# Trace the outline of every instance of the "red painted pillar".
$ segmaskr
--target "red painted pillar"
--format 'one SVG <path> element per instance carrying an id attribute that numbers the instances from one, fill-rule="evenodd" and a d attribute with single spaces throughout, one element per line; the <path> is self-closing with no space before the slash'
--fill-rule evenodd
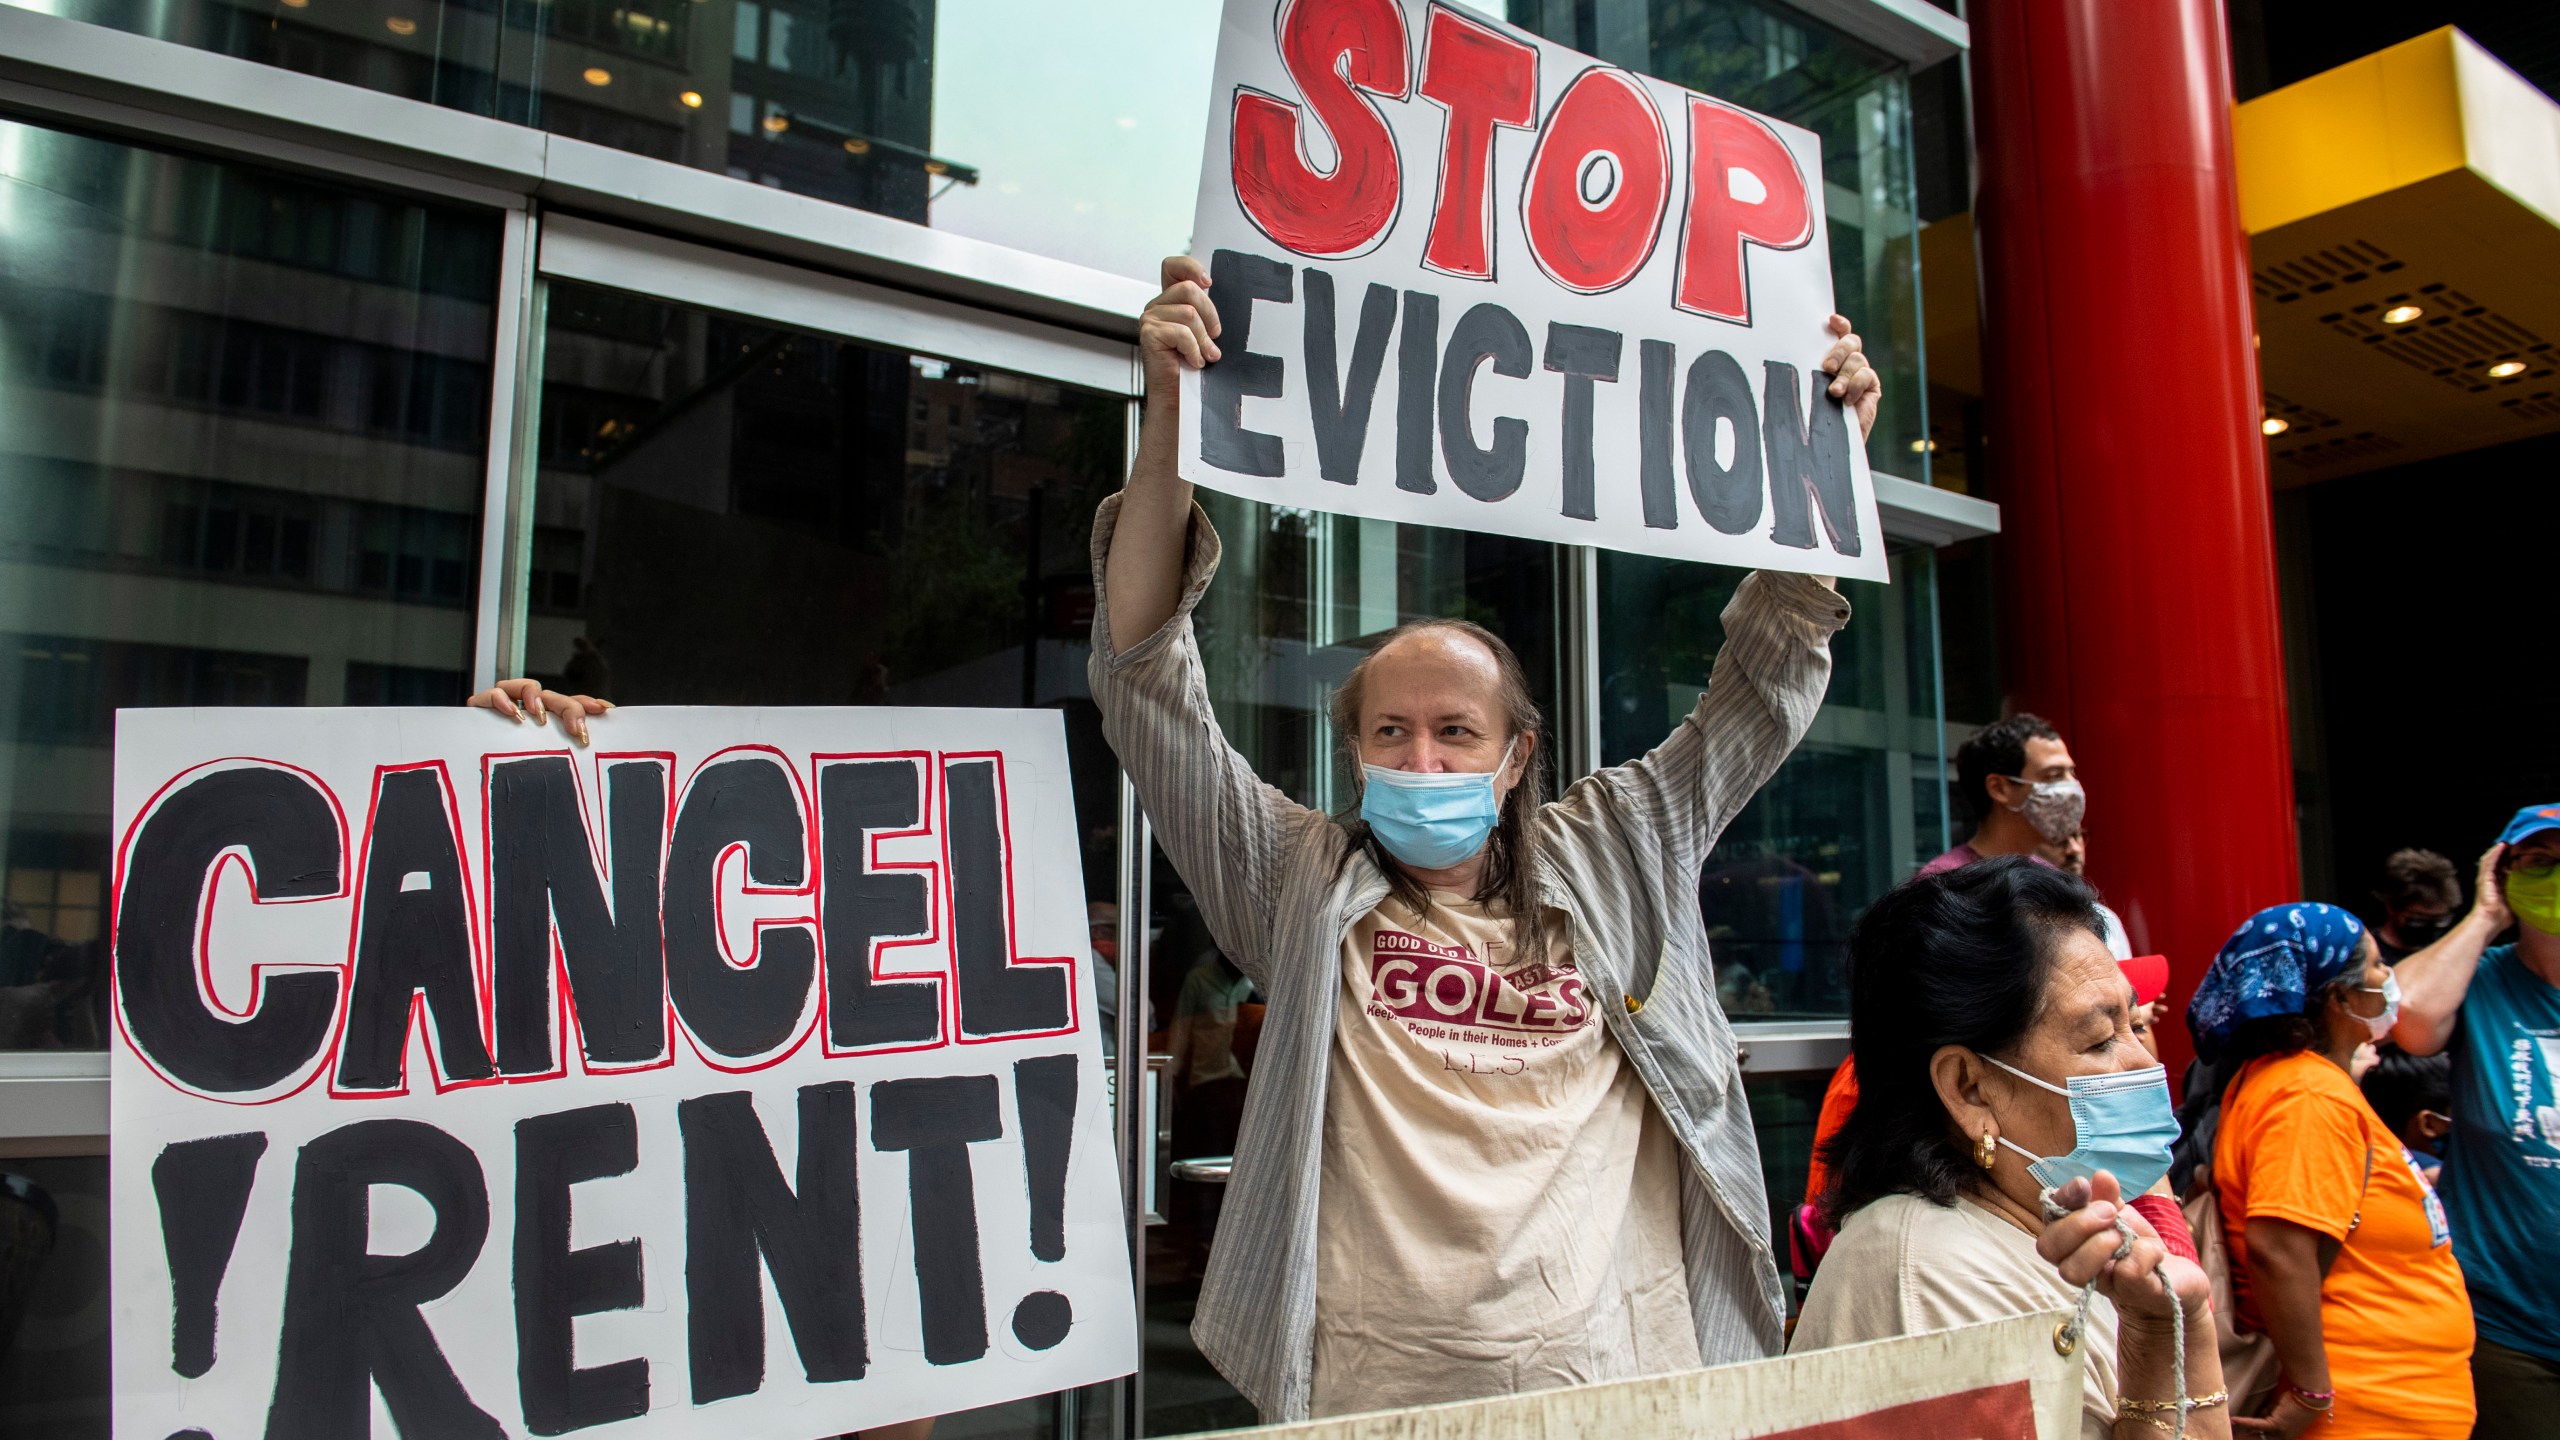
<path id="1" fill-rule="evenodd" d="M 2246 240 L 2238 215 L 2230 134 L 2231 87 L 2223 8 L 2216 0 L 1974 0 L 1972 18 L 1989 457 L 2003 511 L 2004 648 L 2012 703 L 2050 718 L 2065 733 L 2089 787 L 2090 874 L 2126 920 L 2136 948 L 2170 956 L 2177 1015 L 2221 942 L 2252 909 L 2300 897 L 2275 575 Z M 2174 1076 L 2191 1051 L 2181 1018 L 2162 1035 Z"/>

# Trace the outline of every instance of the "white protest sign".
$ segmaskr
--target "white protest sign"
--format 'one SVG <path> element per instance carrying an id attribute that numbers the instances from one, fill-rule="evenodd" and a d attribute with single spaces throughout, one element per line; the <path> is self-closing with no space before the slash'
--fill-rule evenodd
<path id="1" fill-rule="evenodd" d="M 1274 504 L 1712 562 L 1884 580 L 1887 565 L 1862 438 L 1819 372 L 1833 307 L 1818 138 L 1810 132 L 1600 62 L 1465 9 L 1429 0 L 1225 0 L 1192 251 L 1211 267 L 1223 359 L 1184 377 L 1179 472 L 1192 482 Z"/>
<path id="2" fill-rule="evenodd" d="M 1138 1359 L 1130 1256 L 1111 1139 L 1063 727 L 1053 711 L 623 708 L 597 725 L 595 750 L 461 709 L 123 711 L 115 756 L 113 1170 L 115 1431 L 131 1440 L 425 1436 L 813 1437 L 1020 1398 L 1130 1373 Z"/>
<path id="3" fill-rule="evenodd" d="M 2074 1440 L 2082 1434 L 2083 1353 L 2062 1354 L 2053 1340 L 2067 1314 L 2054 1312 L 1741 1364 L 1472 1401 L 1228 1432 L 1262 1440 L 1512 1440 L 1532 1436 L 1606 1436 L 1613 1440 Z"/>

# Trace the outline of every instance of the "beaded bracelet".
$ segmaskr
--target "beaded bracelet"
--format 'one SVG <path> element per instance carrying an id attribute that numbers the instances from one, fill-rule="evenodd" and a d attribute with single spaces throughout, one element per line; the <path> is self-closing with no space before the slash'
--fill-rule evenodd
<path id="1" fill-rule="evenodd" d="M 2291 1396 L 2306 1409 L 2319 1413 L 2327 1413 L 2334 1408 L 2336 1393 L 2335 1389 L 2324 1391 L 2310 1391 L 2288 1381 L 2280 1384 L 2279 1393 Z"/>
<path id="2" fill-rule="evenodd" d="M 2174 1413 L 2182 1407 L 2182 1402 L 2176 1399 L 2150 1400 L 2119 1397 L 2117 1404 L 2120 1412 L 2136 1414 L 2155 1413 Z M 2227 1389 L 2217 1391 L 2183 1402 L 2186 1409 L 2199 1410 L 2226 1403 L 2229 1399 Z"/>

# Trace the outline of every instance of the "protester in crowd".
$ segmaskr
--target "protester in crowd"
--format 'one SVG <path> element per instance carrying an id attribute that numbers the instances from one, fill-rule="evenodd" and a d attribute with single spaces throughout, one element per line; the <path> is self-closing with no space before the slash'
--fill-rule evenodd
<path id="1" fill-rule="evenodd" d="M 2188 1009 L 2198 1053 L 2219 1063 L 2223 1086 L 2211 1169 L 2241 1326 L 2269 1337 L 2282 1370 L 2265 1433 L 2291 1437 L 2314 1431 L 2326 1440 L 2461 1440 L 2473 1424 L 2472 1319 L 2440 1206 L 2348 1074 L 2355 1050 L 2391 1030 L 2399 998 L 2395 978 L 2360 921 L 2343 908 L 2306 902 L 2262 910 L 2245 921 L 2219 951 Z"/>
<path id="2" fill-rule="evenodd" d="M 1817 1116 L 1803 1204 L 1798 1207 L 1790 1223 L 1790 1264 L 1797 1281 L 1806 1283 L 1815 1272 L 1835 1233 L 1817 1204 L 1828 1187 L 1830 1173 L 1826 1155 L 1830 1142 L 1856 1106 L 1858 1091 L 1854 1055 L 1842 1061 L 1829 1080 Z M 2158 1060 L 2156 1025 L 2166 1008 L 2164 994 L 2171 974 L 2166 956 L 2152 955 L 2120 959 L 2119 967 L 2132 990 L 2131 1022 L 2137 1041 Z M 2175 1229 L 2183 1230 L 2183 1221 L 2168 1221 Z"/>
<path id="3" fill-rule="evenodd" d="M 2036 714 L 2021 712 L 1976 731 L 1958 750 L 1956 804 L 1973 826 L 1971 837 L 1924 864 L 1918 873 L 1923 877 L 1994 855 L 2027 854 L 2061 866 L 2073 839 L 2082 835 L 2086 800 L 2073 757 L 2058 731 Z"/>
<path id="4" fill-rule="evenodd" d="M 2455 867 L 2447 857 L 2427 849 L 2406 848 L 2393 852 L 2385 861 L 2382 884 L 2373 892 L 2383 918 L 2371 929 L 2385 963 L 2396 966 L 2401 960 L 2441 939 L 2453 923 L 2453 913 L 2460 904 L 2460 887 Z"/>
<path id="5" fill-rule="evenodd" d="M 2413 1056 L 2393 1045 L 2381 1050 L 2375 1065 L 2359 1078 L 2359 1087 L 2379 1118 L 2399 1139 L 2409 1163 L 2432 1185 L 2440 1181 L 2442 1145 L 2451 1128 L 2451 1059 L 2445 1055 Z"/>
<path id="6" fill-rule="evenodd" d="M 2442 1192 L 2481 1336 L 2473 1362 L 2482 1436 L 2560 1438 L 2560 1269 L 2551 1252 L 2560 1232 L 2560 804 L 2526 806 L 2515 815 L 2480 864 L 2472 908 L 2442 939 L 2402 961 L 2395 971 L 2405 993 L 2394 1041 L 2413 1055 L 2452 1051 L 2452 1129 L 2445 1142 Z M 2518 926 L 2511 944 L 2490 945 L 2512 918 Z"/>
<path id="7" fill-rule="evenodd" d="M 1977 731 L 1957 752 L 1956 807 L 1975 823 L 1971 837 L 1924 863 L 1916 875 L 1929 876 L 1995 855 L 2022 854 L 2080 876 L 2086 868 L 2085 793 L 2075 762 L 2059 733 L 2038 715 L 2021 712 Z M 2121 917 L 2101 903 L 2100 909 L 2111 951 L 2121 960 L 2133 954 Z"/>
<path id="8" fill-rule="evenodd" d="M 1354 771 L 1357 814 L 1335 818 L 1293 804 L 1225 743 L 1210 707 L 1189 615 L 1216 571 L 1220 542 L 1175 467 L 1182 369 L 1217 362 L 1220 321 L 1204 266 L 1177 257 L 1140 327 L 1149 407 L 1130 481 L 1095 517 L 1096 611 L 1090 681 L 1110 738 L 1221 948 L 1268 997 L 1258 1063 L 1193 1334 L 1204 1355 L 1272 1420 L 1538 1388 L 1769 1355 L 1781 1344 L 1784 1297 L 1767 1241 L 1756 1148 L 1697 913 L 1696 879 L 1716 836 L 1802 737 L 1828 683 L 1828 639 L 1849 608 L 1826 582 L 1787 573 L 1746 578 L 1722 619 L 1727 642 L 1697 709 L 1648 757 L 1586 778 L 1553 805 L 1541 805 L 1547 736 L 1516 657 L 1497 635 L 1460 621 L 1396 630 L 1349 676 L 1333 707 Z M 1425 1020 L 1411 987 L 1438 973 L 1468 976 L 1538 1042 Z M 1878 386 L 1845 322 L 1834 318 L 1833 393 L 1870 425 Z"/>
<path id="9" fill-rule="evenodd" d="M 2093 891 L 2062 871 L 2010 855 L 1916 880 L 1879 899 L 1851 933 L 1851 1032 L 1859 1098 L 1828 1153 L 1832 1178 L 1823 1205 L 1841 1228 L 1808 1293 L 1791 1348 L 1802 1351 L 2075 1307 L 2081 1285 L 2096 1279 L 2086 1332 L 2082 1435 L 2160 1435 L 2176 1421 L 2172 1308 L 2183 1312 L 2189 1436 L 2230 1435 L 2208 1284 L 2191 1258 L 2170 1254 L 2148 1216 L 2177 1213 L 2165 1195 L 2137 1208 L 2122 1197 L 2151 1190 L 2165 1173 L 2174 1125 L 2164 1073 L 2132 1034 L 2132 988 L 2106 948 Z"/>

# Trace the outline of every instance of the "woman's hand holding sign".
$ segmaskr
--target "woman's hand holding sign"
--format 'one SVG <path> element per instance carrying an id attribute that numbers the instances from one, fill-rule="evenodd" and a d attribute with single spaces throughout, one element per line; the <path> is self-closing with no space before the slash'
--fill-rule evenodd
<path id="1" fill-rule="evenodd" d="M 579 745 L 591 743 L 587 716 L 601 716 L 615 707 L 611 701 L 585 695 L 570 695 L 543 688 L 537 680 L 521 678 L 503 681 L 469 698 L 468 705 L 493 711 L 519 723 L 529 718 L 537 725 L 548 724 L 547 716 L 558 715 L 564 732 Z"/>

